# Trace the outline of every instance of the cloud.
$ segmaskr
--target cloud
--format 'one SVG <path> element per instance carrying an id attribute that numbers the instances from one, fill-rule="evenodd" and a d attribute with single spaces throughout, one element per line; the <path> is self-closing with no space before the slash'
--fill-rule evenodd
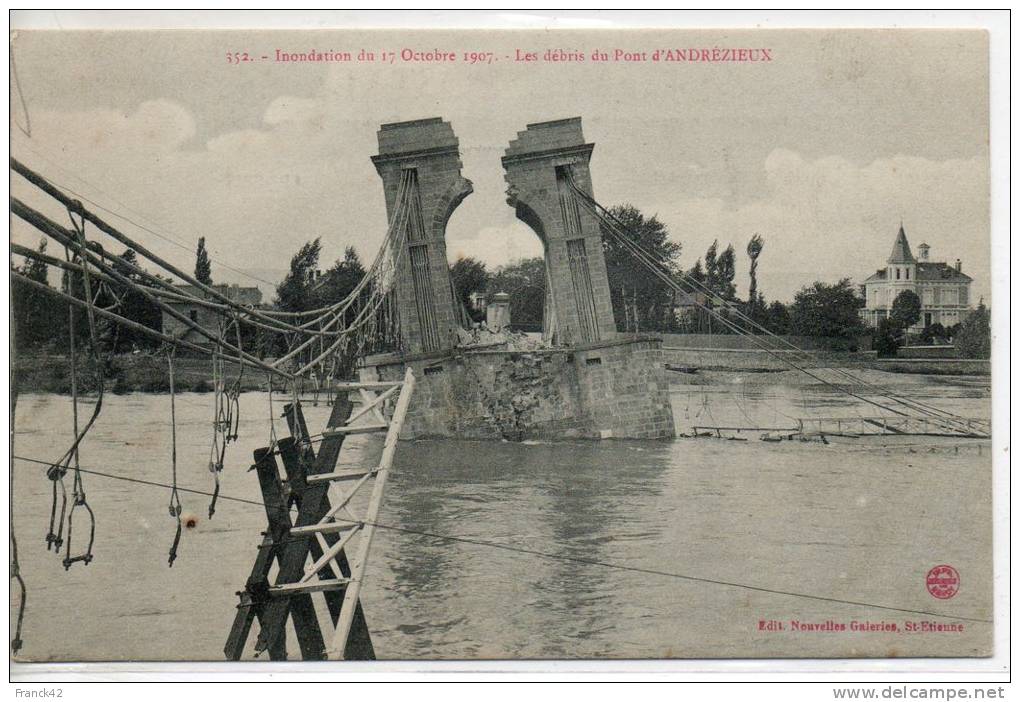
<path id="1" fill-rule="evenodd" d="M 36 141 L 47 144 L 49 148 L 65 152 L 94 154 L 101 158 L 104 152 L 120 154 L 129 149 L 152 153 L 171 153 L 194 136 L 196 131 L 194 119 L 184 107 L 167 99 L 142 102 L 134 112 L 128 113 L 105 109 L 67 112 L 48 110 L 33 116 Z"/>

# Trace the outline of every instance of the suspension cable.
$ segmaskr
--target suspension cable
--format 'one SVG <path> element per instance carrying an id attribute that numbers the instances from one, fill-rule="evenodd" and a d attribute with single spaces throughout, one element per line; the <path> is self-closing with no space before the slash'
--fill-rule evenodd
<path id="1" fill-rule="evenodd" d="M 589 211 L 605 225 L 610 234 L 651 270 L 655 275 L 674 288 L 690 294 L 691 290 L 677 287 L 686 283 L 692 288 L 702 287 L 702 292 L 717 299 L 717 294 L 687 275 L 681 283 L 665 270 L 665 265 L 625 234 L 626 226 L 608 210 L 595 201 L 570 180 L 571 187 Z M 696 296 L 692 296 L 694 303 L 706 311 L 735 333 L 746 336 L 756 345 L 770 355 L 826 385 L 833 387 L 871 405 L 902 416 L 910 416 L 903 412 L 861 396 L 846 388 L 840 387 L 801 366 L 778 354 L 756 335 L 751 334 L 712 308 L 699 302 Z M 929 416 L 935 421 L 941 421 L 949 428 L 963 432 L 962 419 L 952 413 L 912 400 L 900 398 L 876 388 L 876 394 Z M 761 326 L 738 310 L 734 310 L 735 314 L 751 324 L 759 327 L 769 335 L 775 337 L 800 354 L 810 359 L 810 355 L 806 352 Z M 834 369 L 866 387 L 873 385 L 840 369 Z"/>
<path id="2" fill-rule="evenodd" d="M 598 203 L 570 180 L 572 188 L 592 214 L 604 224 L 615 237 L 648 265 L 653 265 L 665 268 L 663 263 L 625 234 L 628 228 L 614 213 Z M 959 416 L 940 408 L 907 398 L 899 398 L 879 388 L 869 381 L 858 377 L 843 368 L 831 368 L 831 370 L 862 386 L 876 388 L 879 394 L 892 400 L 927 414 L 941 414 L 952 419 L 963 420 Z M 765 335 L 774 339 L 807 360 L 814 360 L 811 354 L 773 332 L 734 306 L 725 305 L 725 309 Z M 691 276 L 683 275 L 683 281 L 692 287 L 698 288 L 711 299 L 720 297 L 706 285 Z M 715 313 L 713 309 L 698 302 L 695 297 L 694 303 L 707 311 L 725 324 L 728 320 Z M 752 335 L 744 329 L 736 332 L 748 336 Z"/>
<path id="3" fill-rule="evenodd" d="M 181 519 L 182 505 L 177 484 L 177 457 L 176 434 L 175 392 L 174 373 L 174 358 L 177 347 L 171 346 L 167 351 L 168 372 L 169 377 L 171 439 L 171 473 L 172 481 L 168 509 L 170 516 L 176 520 L 176 529 L 174 538 L 169 551 L 168 564 L 171 568 L 176 558 L 182 532 L 182 523 Z"/>
<path id="4" fill-rule="evenodd" d="M 16 654 L 23 647 L 22 631 L 27 599 L 27 587 L 20 570 L 19 554 L 15 528 L 14 508 L 15 504 L 15 484 L 13 462 L 9 470 L 9 492 L 8 496 L 10 555 L 9 578 L 18 584 L 19 590 L 15 631 L 11 643 L 11 651 Z M 16 411 L 18 392 L 17 375 L 15 371 L 16 351 L 16 316 L 14 312 L 13 297 L 9 297 L 10 325 L 11 330 L 9 344 L 10 355 L 9 378 L 11 396 L 10 401 L 11 414 L 9 444 L 11 457 L 15 456 Z"/>

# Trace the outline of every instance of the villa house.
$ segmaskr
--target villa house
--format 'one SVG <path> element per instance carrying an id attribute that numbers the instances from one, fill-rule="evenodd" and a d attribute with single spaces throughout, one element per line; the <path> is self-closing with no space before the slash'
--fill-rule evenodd
<path id="1" fill-rule="evenodd" d="M 918 257 L 914 258 L 902 224 L 885 265 L 864 281 L 863 288 L 866 304 L 860 311 L 860 315 L 869 326 L 876 327 L 881 319 L 888 317 L 894 300 L 902 291 L 910 290 L 917 294 L 921 302 L 921 314 L 918 322 L 907 331 L 917 333 L 936 322 L 948 327 L 963 321 L 970 309 L 970 287 L 972 279 L 963 273 L 960 259 L 956 259 L 955 265 L 930 260 L 930 247 L 925 242 L 918 246 Z"/>

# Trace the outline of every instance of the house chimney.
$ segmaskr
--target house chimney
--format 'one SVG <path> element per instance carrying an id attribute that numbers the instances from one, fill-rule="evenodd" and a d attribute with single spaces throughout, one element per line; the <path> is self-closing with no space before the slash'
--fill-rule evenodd
<path id="1" fill-rule="evenodd" d="M 928 244 L 922 243 L 918 248 L 919 256 L 921 261 L 928 261 L 930 248 Z"/>
<path id="2" fill-rule="evenodd" d="M 955 263 L 955 268 L 957 272 L 962 272 L 962 263 L 960 259 L 958 258 Z"/>

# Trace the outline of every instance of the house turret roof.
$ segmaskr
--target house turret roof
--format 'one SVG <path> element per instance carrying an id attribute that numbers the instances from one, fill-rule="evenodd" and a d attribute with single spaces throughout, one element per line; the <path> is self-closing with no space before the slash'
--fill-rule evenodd
<path id="1" fill-rule="evenodd" d="M 901 224 L 890 256 L 887 260 L 887 263 L 892 264 L 916 263 L 916 260 L 912 254 L 902 224 Z"/>

